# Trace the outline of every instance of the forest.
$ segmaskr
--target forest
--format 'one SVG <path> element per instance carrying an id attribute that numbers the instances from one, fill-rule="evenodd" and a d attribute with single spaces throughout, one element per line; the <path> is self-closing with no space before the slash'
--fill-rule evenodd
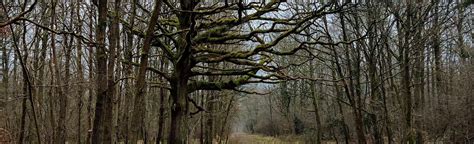
<path id="1" fill-rule="evenodd" d="M 348 144 L 445 143 L 474 144 L 474 0 L 248 0 L 0 0 L 0 143 L 109 144 L 147 143 L 190 144 L 207 144 L 298 143 L 321 144 L 343 143 Z"/>

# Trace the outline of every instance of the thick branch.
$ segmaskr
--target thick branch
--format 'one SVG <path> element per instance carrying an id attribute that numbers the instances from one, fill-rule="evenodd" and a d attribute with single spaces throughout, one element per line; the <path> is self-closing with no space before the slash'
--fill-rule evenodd
<path id="1" fill-rule="evenodd" d="M 250 83 L 249 82 L 250 77 L 246 76 L 241 78 L 220 82 L 210 82 L 200 81 L 190 82 L 192 83 L 188 84 L 189 90 L 188 88 L 188 93 L 191 93 L 197 90 L 223 90 L 227 89 L 228 90 L 232 90 L 239 86 L 246 84 Z"/>

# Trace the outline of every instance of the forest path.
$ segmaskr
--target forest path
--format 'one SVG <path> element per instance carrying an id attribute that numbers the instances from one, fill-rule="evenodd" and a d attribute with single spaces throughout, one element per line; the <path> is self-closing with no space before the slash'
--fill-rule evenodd
<path id="1" fill-rule="evenodd" d="M 286 139 L 284 140 L 279 138 L 267 136 L 251 134 L 243 133 L 234 133 L 230 135 L 229 139 L 229 143 L 232 144 L 303 144 L 304 142 L 292 139 Z"/>

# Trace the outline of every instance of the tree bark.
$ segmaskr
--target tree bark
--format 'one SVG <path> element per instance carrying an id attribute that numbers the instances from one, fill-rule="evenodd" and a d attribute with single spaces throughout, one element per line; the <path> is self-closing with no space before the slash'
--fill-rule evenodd
<path id="1" fill-rule="evenodd" d="M 163 139 L 163 135 L 165 119 L 165 100 L 167 96 L 167 90 L 164 88 L 160 88 L 160 90 L 159 115 L 158 131 L 156 140 L 156 144 L 160 144 Z M 161 59 L 160 70 L 163 71 L 167 70 L 168 66 L 168 63 L 166 62 L 166 58 L 163 57 L 162 61 Z M 160 82 L 164 82 L 164 80 L 161 76 L 160 78 Z"/>
<path id="2" fill-rule="evenodd" d="M 319 98 L 316 93 L 316 88 L 314 82 L 315 81 L 310 81 L 310 90 L 312 102 L 314 109 L 315 116 L 316 120 L 316 127 L 317 131 L 316 138 L 317 136 L 316 143 L 316 144 L 320 144 L 321 143 L 322 135 L 321 116 L 320 118 L 319 109 L 318 98 Z M 310 61 L 310 78 L 314 78 L 314 66 L 312 61 Z"/>
<path id="3" fill-rule="evenodd" d="M 360 93 L 358 89 L 359 80 L 357 69 L 356 70 L 352 70 L 352 65 L 358 65 L 358 63 L 356 62 L 351 62 L 350 47 L 350 45 L 345 45 L 345 56 L 347 60 L 347 68 L 350 76 L 349 80 L 343 80 L 344 82 L 346 93 L 350 102 L 352 109 L 354 117 L 354 121 L 356 126 L 356 131 L 359 143 L 366 143 L 366 142 L 362 117 L 360 103 L 361 99 L 359 93 Z M 348 41 L 348 37 L 346 33 L 345 19 L 344 14 L 342 11 L 340 14 L 340 21 L 342 29 L 342 33 L 343 41 Z M 353 74 L 355 75 L 356 83 L 354 86 Z M 342 72 L 340 72 L 341 78 L 342 76 Z M 355 66 L 356 68 L 359 66 Z"/>
<path id="4" fill-rule="evenodd" d="M 413 14 L 411 4 L 407 4 L 407 21 L 402 23 L 401 30 L 403 30 L 401 34 L 403 34 L 403 39 L 400 39 L 401 42 L 403 40 L 400 50 L 401 62 L 400 66 L 401 72 L 401 82 L 400 84 L 402 88 L 402 96 L 403 100 L 404 120 L 404 134 L 403 143 L 413 143 L 412 124 L 412 100 L 411 95 L 410 78 L 411 80 L 410 71 L 410 51 L 411 49 L 409 45 L 409 40 L 411 36 L 410 30 L 411 24 L 413 20 Z"/>
<path id="5" fill-rule="evenodd" d="M 92 138 L 91 142 L 94 144 L 96 143 L 100 144 L 105 143 L 112 143 L 112 137 L 111 133 L 112 123 L 112 119 L 111 115 L 112 111 L 111 106 L 112 104 L 110 95 L 107 94 L 109 87 L 108 88 L 107 63 L 107 58 L 105 42 L 105 36 L 107 24 L 107 0 L 99 0 L 97 5 L 98 9 L 98 22 L 96 31 L 97 49 L 95 57 L 96 57 L 96 63 L 97 67 L 96 71 L 97 77 L 96 81 L 97 85 L 97 96 L 95 112 L 93 128 L 92 133 Z"/>
<path id="6" fill-rule="evenodd" d="M 192 66 L 191 59 L 191 46 L 192 48 L 191 38 L 194 32 L 193 31 L 189 31 L 179 35 L 179 43 L 182 44 L 178 46 L 177 51 L 180 57 L 175 63 L 173 68 L 174 70 L 171 76 L 170 86 L 171 86 L 170 94 L 172 99 L 171 112 L 171 123 L 168 144 L 183 144 L 187 142 L 186 138 L 187 130 L 187 121 L 188 111 L 186 107 L 188 91 L 188 82 L 190 75 Z M 179 29 L 183 30 L 189 28 L 193 29 L 195 23 L 194 20 L 194 13 L 180 12 L 178 17 L 179 23 Z M 198 3 L 193 0 L 180 0 L 181 10 L 186 11 L 192 11 L 197 4 Z"/>
<path id="7" fill-rule="evenodd" d="M 96 86 L 93 84 L 94 76 L 94 70 L 95 72 L 93 58 L 94 57 L 93 53 L 94 53 L 93 49 L 94 47 L 93 45 L 89 45 L 88 50 L 89 56 L 87 62 L 88 60 L 88 82 L 91 84 L 88 88 L 87 108 L 87 129 L 86 142 L 88 143 L 92 143 L 93 120 L 94 118 L 92 113 L 93 109 L 93 102 L 94 88 L 92 87 Z M 90 19 L 88 27 L 89 29 L 93 29 L 93 22 L 94 8 L 91 3 L 90 5 L 90 9 L 88 17 L 89 21 Z M 89 39 L 93 40 L 94 39 L 92 30 L 89 33 Z"/>
<path id="8" fill-rule="evenodd" d="M 23 90 L 25 97 L 22 102 L 22 113 L 20 127 L 20 135 L 18 143 L 23 143 L 25 134 L 26 116 L 27 111 L 27 107 L 26 103 L 28 99 L 29 100 L 31 109 L 31 116 L 33 120 L 35 126 L 36 132 L 37 143 L 41 144 L 41 140 L 39 130 L 38 123 L 36 115 L 35 106 L 33 100 L 33 94 L 32 89 L 33 89 L 28 70 L 25 63 L 27 62 L 28 51 L 26 41 L 26 31 L 27 31 L 25 23 L 23 23 L 23 46 L 25 53 L 25 57 L 23 57 L 20 51 L 18 39 L 15 36 L 13 27 L 10 27 L 10 31 L 13 33 L 12 37 L 14 49 L 15 49 L 15 53 L 19 60 L 21 69 L 22 71 L 23 81 L 24 83 Z"/>
<path id="9" fill-rule="evenodd" d="M 134 96 L 132 88 L 133 83 L 132 80 L 127 79 L 125 82 L 125 91 L 126 89 L 124 100 L 123 98 L 124 108 L 124 112 L 122 113 L 121 120 L 122 124 L 119 124 L 122 126 L 120 130 L 119 131 L 121 137 L 122 135 L 125 143 L 129 143 L 129 136 L 128 132 L 130 131 L 130 124 L 131 122 L 130 117 L 131 113 L 130 112 L 132 108 L 131 107 L 134 101 Z M 126 61 L 131 62 L 133 62 L 133 54 L 134 40 L 133 35 L 131 31 L 127 31 L 127 36 L 126 40 L 127 44 L 124 55 Z M 139 0 L 133 0 L 132 2 L 131 11 L 131 15 L 129 19 L 131 25 L 135 25 L 136 8 L 137 2 Z M 133 68 L 132 63 L 128 63 L 123 66 L 125 71 L 125 75 L 128 77 L 132 77 Z"/>
<path id="10" fill-rule="evenodd" d="M 82 118 L 83 102 L 84 88 L 85 88 L 83 84 L 79 84 L 77 93 L 78 95 L 77 105 L 78 109 L 77 128 L 77 133 L 76 140 L 77 138 L 77 143 L 80 144 L 82 143 Z M 84 73 L 82 59 L 83 56 L 82 41 L 80 38 L 76 38 L 76 44 L 77 42 L 76 48 L 77 57 L 76 55 L 77 74 L 77 78 L 80 83 L 84 82 Z M 78 20 L 77 30 L 80 35 L 82 32 L 82 21 L 80 13 L 80 7 L 77 7 L 75 13 L 76 11 L 77 22 Z M 76 6 L 80 6 L 80 1 L 76 1 Z"/>
<path id="11" fill-rule="evenodd" d="M 120 10 L 119 12 L 120 6 L 120 0 L 115 0 L 114 3 L 114 11 L 112 19 L 110 23 L 109 34 L 109 47 L 108 52 L 109 52 L 108 56 L 107 73 L 107 82 L 108 80 L 107 87 L 107 94 L 109 98 L 110 96 L 110 104 L 107 104 L 107 109 L 111 109 L 111 113 L 106 113 L 106 117 L 113 119 L 109 122 L 112 123 L 111 129 L 112 141 L 113 143 L 117 143 L 116 135 L 115 131 L 118 131 L 114 128 L 115 124 L 114 114 L 114 107 L 116 104 L 115 100 L 116 98 L 115 69 L 117 54 L 117 50 L 118 50 L 120 46 L 119 42 L 120 34 L 119 26 Z M 119 113 L 118 111 L 115 113 Z"/>
<path id="12" fill-rule="evenodd" d="M 145 79 L 148 63 L 148 58 L 154 31 L 158 18 L 160 10 L 161 4 L 161 0 L 155 0 L 155 4 L 146 32 L 145 40 L 143 44 L 143 48 L 140 55 L 140 61 L 139 70 L 136 82 L 136 91 L 137 93 L 135 98 L 134 105 L 130 138 L 131 142 L 134 143 L 138 140 L 143 140 L 145 137 L 145 128 L 144 124 L 145 114 L 145 92 L 146 86 Z"/>

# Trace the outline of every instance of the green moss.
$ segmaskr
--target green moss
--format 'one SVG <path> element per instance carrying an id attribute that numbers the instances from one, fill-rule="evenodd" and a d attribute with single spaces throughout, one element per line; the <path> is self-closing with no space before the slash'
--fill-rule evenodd
<path id="1" fill-rule="evenodd" d="M 179 26 L 179 20 L 176 18 L 172 18 L 168 19 L 165 19 L 160 21 L 160 23 L 164 25 Z"/>
<path id="2" fill-rule="evenodd" d="M 206 31 L 201 34 L 197 35 L 194 39 L 196 40 L 194 41 L 200 41 L 209 40 L 213 38 L 213 37 L 217 37 L 220 36 L 227 31 L 227 28 L 225 27 L 215 27 L 217 28 L 213 28 Z"/>
<path id="3" fill-rule="evenodd" d="M 243 84 L 245 84 L 243 83 L 249 79 L 249 76 L 245 76 L 240 78 L 239 78 L 232 81 L 235 86 L 239 86 Z"/>
<path id="4" fill-rule="evenodd" d="M 231 55 L 233 57 L 238 57 L 239 58 L 246 57 L 248 54 L 240 52 L 232 52 Z"/>
<path id="5" fill-rule="evenodd" d="M 238 19 L 234 18 L 220 18 L 222 19 L 218 19 L 220 20 L 216 23 L 220 24 L 233 23 L 238 22 Z"/>
<path id="6" fill-rule="evenodd" d="M 260 45 L 259 45 L 255 48 L 258 49 L 262 49 L 266 48 L 270 46 L 270 44 L 262 44 Z"/>
<path id="7" fill-rule="evenodd" d="M 238 22 L 238 19 L 234 18 L 220 18 L 220 19 L 214 22 L 207 23 L 203 23 L 203 25 L 201 26 L 206 27 L 216 27 L 221 26 L 226 24 Z"/>

